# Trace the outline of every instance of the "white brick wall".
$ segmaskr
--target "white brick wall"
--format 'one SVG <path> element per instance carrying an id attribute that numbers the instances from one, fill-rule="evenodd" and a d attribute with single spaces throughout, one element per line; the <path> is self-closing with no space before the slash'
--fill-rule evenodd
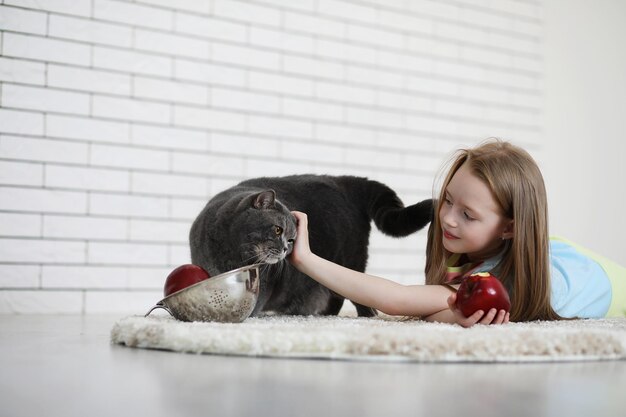
<path id="1" fill-rule="evenodd" d="M 160 298 L 163 281 L 170 269 L 189 260 L 187 235 L 190 224 L 211 195 L 247 177 L 313 172 L 364 175 L 389 184 L 409 203 L 429 197 L 436 172 L 452 150 L 493 135 L 508 138 L 534 151 L 540 150 L 542 99 L 542 7 L 538 1 L 424 0 L 249 0 L 114 0 L 68 1 L 0 0 L 0 313 L 59 313 L 143 312 Z M 424 233 L 397 241 L 374 232 L 368 271 L 410 284 L 423 281 Z"/>

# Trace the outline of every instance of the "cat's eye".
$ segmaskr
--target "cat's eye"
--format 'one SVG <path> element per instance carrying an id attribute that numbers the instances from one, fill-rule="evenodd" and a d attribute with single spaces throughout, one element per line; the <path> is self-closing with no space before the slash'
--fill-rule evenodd
<path id="1" fill-rule="evenodd" d="M 283 231 L 283 229 L 279 226 L 274 226 L 274 231 L 277 236 L 278 236 L 282 235 Z"/>

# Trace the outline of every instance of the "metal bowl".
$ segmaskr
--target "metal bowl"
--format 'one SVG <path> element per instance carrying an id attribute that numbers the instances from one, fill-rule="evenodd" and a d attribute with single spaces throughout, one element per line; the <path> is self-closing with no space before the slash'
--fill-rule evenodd
<path id="1" fill-rule="evenodd" d="M 250 316 L 256 304 L 259 292 L 259 265 L 255 264 L 236 269 L 204 280 L 169 295 L 161 300 L 144 315 L 147 316 L 154 310 L 158 308 L 164 309 L 177 319 L 183 321 L 212 321 L 237 323 L 243 321 Z"/>

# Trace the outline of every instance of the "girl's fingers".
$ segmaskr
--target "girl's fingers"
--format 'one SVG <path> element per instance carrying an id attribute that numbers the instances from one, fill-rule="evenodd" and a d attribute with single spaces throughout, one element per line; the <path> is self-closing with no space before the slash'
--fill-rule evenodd
<path id="1" fill-rule="evenodd" d="M 491 324 L 496 316 L 497 312 L 498 313 L 496 309 L 492 307 L 482 319 L 480 322 L 482 324 Z"/>

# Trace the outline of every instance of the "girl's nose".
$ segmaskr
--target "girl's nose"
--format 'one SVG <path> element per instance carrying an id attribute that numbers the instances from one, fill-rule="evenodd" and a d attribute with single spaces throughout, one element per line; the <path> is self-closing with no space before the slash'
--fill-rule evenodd
<path id="1" fill-rule="evenodd" d="M 456 221 L 455 221 L 454 217 L 450 211 L 447 212 L 442 214 L 440 219 L 442 223 L 443 224 L 450 227 L 456 227 L 457 225 Z"/>

